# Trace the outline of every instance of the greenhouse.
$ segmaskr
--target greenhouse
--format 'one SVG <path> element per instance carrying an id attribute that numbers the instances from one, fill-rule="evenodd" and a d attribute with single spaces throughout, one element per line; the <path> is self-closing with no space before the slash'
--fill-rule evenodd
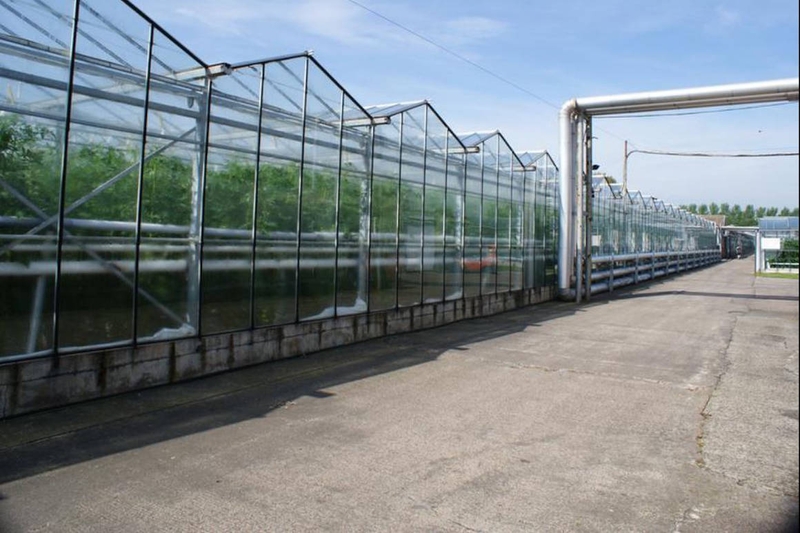
<path id="1" fill-rule="evenodd" d="M 598 292 L 693 268 L 711 260 L 719 260 L 719 231 L 714 223 L 673 205 L 635 190 L 624 191 L 622 186 L 602 175 L 592 177 L 592 221 L 591 230 L 592 292 Z"/>
<path id="2" fill-rule="evenodd" d="M 228 334 L 278 331 L 281 339 L 310 323 L 318 338 L 263 357 L 281 357 L 396 331 L 390 323 L 399 316 L 413 329 L 554 298 L 558 275 L 560 191 L 559 170 L 548 151 L 516 152 L 500 131 L 456 134 L 427 100 L 373 106 L 361 104 L 308 52 L 241 63 L 206 64 L 127 0 L 0 0 L 0 293 L 0 362 L 162 344 L 175 356 L 177 339 L 201 341 L 200 353 Z M 595 223 L 592 231 L 593 275 L 612 290 L 615 268 L 630 269 L 629 254 L 652 254 L 649 274 L 633 277 L 633 282 L 691 266 L 691 253 L 716 250 L 716 232 L 708 223 L 655 199 L 599 181 L 594 190 Z M 322 342 L 323 330 L 346 316 L 380 323 Z M 169 381 L 181 374 L 171 366 Z M 200 373 L 214 370 L 204 362 Z"/>
<path id="3" fill-rule="evenodd" d="M 699 216 L 635 190 L 622 191 L 622 186 L 616 183 L 610 183 L 603 177 L 594 177 L 592 254 L 601 256 L 648 252 L 689 251 L 712 249 L 717 246 L 717 237 L 714 224 Z"/>
<path id="4" fill-rule="evenodd" d="M 128 346 L 299 323 L 552 286 L 555 280 L 558 170 L 547 152 L 516 154 L 501 133 L 456 135 L 427 101 L 363 107 L 309 52 L 239 64 L 205 64 L 126 0 L 3 0 L 0 4 L 0 222 L 0 360 Z"/>

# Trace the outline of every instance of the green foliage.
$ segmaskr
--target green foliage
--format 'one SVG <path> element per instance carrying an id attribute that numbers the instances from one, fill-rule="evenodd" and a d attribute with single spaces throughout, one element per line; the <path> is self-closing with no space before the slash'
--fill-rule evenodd
<path id="1" fill-rule="evenodd" d="M 423 186 L 410 180 L 396 181 L 377 177 L 369 181 L 362 170 L 348 166 L 344 168 L 340 180 L 336 171 L 306 165 L 301 186 L 299 164 L 262 162 L 258 171 L 257 192 L 254 188 L 256 177 L 255 160 L 214 152 L 207 169 L 204 202 L 204 223 L 206 227 L 245 230 L 253 228 L 253 194 L 258 193 L 255 221 L 259 235 L 274 231 L 295 233 L 298 221 L 298 208 L 302 208 L 301 229 L 305 232 L 334 232 L 337 226 L 342 234 L 357 234 L 362 224 L 361 214 L 371 201 L 372 232 L 438 235 L 457 235 L 461 216 L 465 216 L 463 233 L 466 237 L 511 238 L 519 231 L 514 223 L 521 207 L 508 201 L 468 194 L 462 212 L 458 208 L 461 193 Z M 136 220 L 140 154 L 138 149 L 92 142 L 78 132 L 72 136 L 68 150 L 64 205 L 70 218 L 132 222 Z M 58 128 L 42 123 L 28 122 L 11 114 L 0 117 L 0 177 L 49 216 L 58 213 L 62 159 L 61 152 L 62 137 Z M 174 147 L 145 158 L 142 179 L 141 202 L 142 222 L 187 227 L 191 222 L 197 176 L 196 161 L 182 148 Z M 8 191 L 0 187 L 0 215 L 20 218 L 39 217 L 38 213 Z M 543 202 L 535 208 L 536 232 L 541 238 L 555 231 L 556 210 Z M 154 142 L 146 147 L 150 154 L 163 145 Z"/>
<path id="2" fill-rule="evenodd" d="M 49 129 L 41 125 L 25 123 L 14 116 L 0 116 L 0 177 L 19 192 L 25 195 L 36 205 L 48 212 L 54 212 L 58 203 L 58 185 L 61 164 L 59 154 L 55 147 L 55 134 Z M 35 216 L 34 212 L 22 203 L 4 188 L 0 188 L 0 214 L 7 216 L 26 217 Z"/>
<path id="3" fill-rule="evenodd" d="M 798 216 L 799 209 L 796 206 L 793 210 L 786 207 L 781 209 L 774 207 L 767 208 L 762 206 L 757 208 L 752 204 L 747 204 L 743 210 L 740 205 L 736 204 L 731 207 L 728 203 L 723 203 L 718 206 L 714 202 L 709 205 L 703 204 L 690 204 L 681 207 L 692 213 L 703 215 L 706 214 L 713 214 L 726 215 L 726 225 L 743 226 L 757 226 L 759 218 L 775 216 Z"/>
<path id="4" fill-rule="evenodd" d="M 782 248 L 777 256 L 776 256 L 769 261 L 771 265 L 774 263 L 781 264 L 797 264 L 800 258 L 800 254 L 797 239 L 785 239 L 782 243 Z"/>

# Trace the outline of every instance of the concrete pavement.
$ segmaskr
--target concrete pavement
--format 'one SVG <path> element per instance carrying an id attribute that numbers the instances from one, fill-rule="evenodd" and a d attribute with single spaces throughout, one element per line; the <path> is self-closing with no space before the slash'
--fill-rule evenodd
<path id="1" fill-rule="evenodd" d="M 741 259 L 594 299 L 590 304 L 551 303 L 416 333 L 400 335 L 203 379 L 0 421 L 0 531 L 453 531 L 638 531 L 679 532 L 797 531 L 798 486 L 798 281 L 752 277 L 752 262 Z"/>

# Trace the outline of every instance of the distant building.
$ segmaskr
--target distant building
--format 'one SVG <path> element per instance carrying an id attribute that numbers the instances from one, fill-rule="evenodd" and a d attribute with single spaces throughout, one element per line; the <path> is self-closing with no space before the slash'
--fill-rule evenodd
<path id="1" fill-rule="evenodd" d="M 794 272 L 798 272 L 798 239 L 800 235 L 800 219 L 796 216 L 765 217 L 758 219 L 758 229 L 756 248 L 756 272 L 773 270 Z"/>

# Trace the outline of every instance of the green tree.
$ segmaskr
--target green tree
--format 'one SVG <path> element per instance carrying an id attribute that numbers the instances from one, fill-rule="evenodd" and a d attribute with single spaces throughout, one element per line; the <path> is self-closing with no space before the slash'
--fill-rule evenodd
<path id="1" fill-rule="evenodd" d="M 775 258 L 770 261 L 770 263 L 797 264 L 800 254 L 798 243 L 798 239 L 785 239 L 782 244 L 782 248 L 779 254 Z"/>
<path id="2" fill-rule="evenodd" d="M 706 204 L 702 204 L 698 206 L 697 214 L 704 215 L 709 214 L 709 208 Z M 716 204 L 711 204 L 714 205 Z"/>
<path id="3" fill-rule="evenodd" d="M 757 221 L 755 213 L 755 209 L 752 204 L 748 204 L 745 208 L 742 217 L 741 224 L 745 226 L 753 226 L 757 225 Z"/>
<path id="4" fill-rule="evenodd" d="M 708 207 L 708 213 L 712 215 L 715 215 L 720 214 L 720 209 L 717 203 L 712 202 Z"/>
<path id="5" fill-rule="evenodd" d="M 736 204 L 730 209 L 728 215 L 730 218 L 730 224 L 740 226 L 744 225 L 742 222 L 742 215 L 743 213 L 740 205 Z"/>

